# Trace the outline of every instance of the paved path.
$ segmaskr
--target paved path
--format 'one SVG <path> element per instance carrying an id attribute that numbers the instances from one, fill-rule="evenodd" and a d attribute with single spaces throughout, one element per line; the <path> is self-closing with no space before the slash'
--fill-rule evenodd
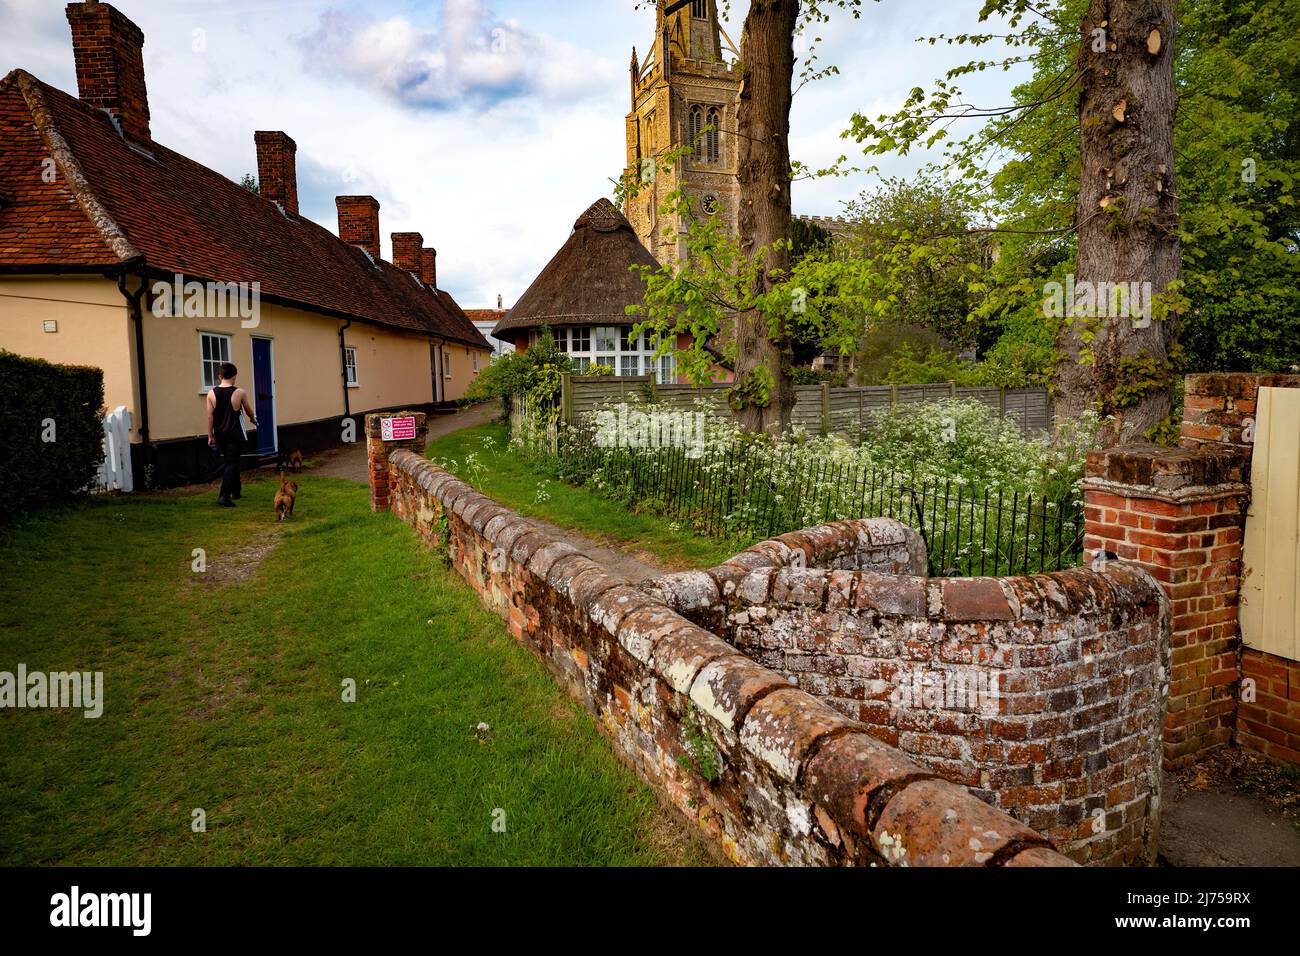
<path id="1" fill-rule="evenodd" d="M 316 463 L 310 469 L 311 474 L 345 479 L 367 484 L 368 476 L 365 442 L 364 438 L 356 443 L 327 451 L 316 457 Z M 494 402 L 480 404 L 454 414 L 430 416 L 428 420 L 429 437 L 431 441 L 456 431 L 485 424 L 491 421 L 499 413 L 499 405 Z"/>
<path id="2" fill-rule="evenodd" d="M 632 554 L 602 545 L 573 530 L 562 528 L 536 518 L 530 518 L 533 522 L 544 527 L 606 568 L 610 573 L 635 583 L 659 576 L 669 569 L 652 564 L 653 557 L 642 552 Z M 315 463 L 308 470 L 310 474 L 344 479 L 364 484 L 369 482 L 364 441 L 352 445 L 330 450 L 314 458 Z M 454 415 L 431 416 L 428 423 L 430 441 L 454 432 L 488 423 L 498 414 L 499 407 L 494 401 L 478 405 Z"/>

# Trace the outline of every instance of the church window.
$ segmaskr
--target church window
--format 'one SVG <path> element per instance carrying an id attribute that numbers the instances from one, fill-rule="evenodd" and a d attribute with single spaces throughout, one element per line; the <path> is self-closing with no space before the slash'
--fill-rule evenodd
<path id="1" fill-rule="evenodd" d="M 721 117 L 719 109 L 715 107 L 709 109 L 706 117 L 709 130 L 706 135 L 704 144 L 705 162 L 716 163 L 720 158 L 720 129 Z"/>
<path id="2" fill-rule="evenodd" d="M 693 145 L 695 160 L 705 162 L 705 143 L 702 134 L 704 123 L 704 114 L 701 106 L 691 106 L 688 115 L 688 140 Z"/>
<path id="3" fill-rule="evenodd" d="M 702 19 L 707 20 L 709 16 L 708 11 L 708 0 L 692 0 L 692 17 L 696 19 Z"/>

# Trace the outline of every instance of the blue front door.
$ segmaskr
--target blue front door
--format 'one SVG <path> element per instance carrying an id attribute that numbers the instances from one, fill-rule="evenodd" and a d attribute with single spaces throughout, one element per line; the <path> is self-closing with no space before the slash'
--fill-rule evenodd
<path id="1" fill-rule="evenodd" d="M 274 409 L 274 390 L 272 348 L 272 340 L 255 338 L 252 341 L 253 348 L 254 406 L 258 422 L 256 433 L 257 448 L 259 455 L 273 454 L 277 449 Z"/>

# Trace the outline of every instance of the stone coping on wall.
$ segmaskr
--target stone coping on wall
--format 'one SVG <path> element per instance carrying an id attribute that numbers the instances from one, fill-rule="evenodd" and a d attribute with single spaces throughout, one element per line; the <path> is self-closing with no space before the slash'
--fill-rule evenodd
<path id="1" fill-rule="evenodd" d="M 617 753 L 739 863 L 795 863 L 831 865 L 1068 866 L 1073 862 L 1055 852 L 1047 838 L 868 734 L 865 725 L 848 718 L 677 613 L 651 591 L 630 587 L 556 535 L 503 507 L 413 452 L 400 449 L 383 462 L 393 511 L 433 545 L 449 547 L 454 565 L 510 628 L 585 705 L 615 742 Z M 705 786 L 681 768 L 688 719 L 698 719 L 722 765 L 716 781 Z"/>
<path id="2" fill-rule="evenodd" d="M 713 608 L 733 594 L 741 582 L 757 569 L 802 568 L 822 568 L 840 570 L 870 570 L 899 575 L 925 575 L 928 569 L 925 542 L 917 531 L 892 518 L 870 518 L 826 524 L 792 532 L 758 543 L 711 569 L 662 575 L 646 585 L 654 594 L 681 614 Z"/>
<path id="3" fill-rule="evenodd" d="M 903 526 L 889 518 L 836 522 L 767 541 L 708 571 L 666 575 L 649 584 L 666 603 L 849 717 L 868 725 L 871 733 L 1045 834 L 1076 861 L 1102 864 L 1154 862 L 1159 832 L 1161 733 L 1170 674 L 1170 602 L 1157 580 L 1139 566 L 1122 562 L 1019 577 L 931 579 L 906 572 L 908 560 L 924 556 Z M 933 682 L 959 686 L 954 699 L 921 702 Z"/>

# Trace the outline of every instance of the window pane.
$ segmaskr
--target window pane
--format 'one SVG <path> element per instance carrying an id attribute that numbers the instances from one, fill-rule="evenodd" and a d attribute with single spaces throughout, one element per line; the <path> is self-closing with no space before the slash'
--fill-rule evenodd
<path id="1" fill-rule="evenodd" d="M 220 355 L 221 361 L 229 361 L 230 357 L 230 341 L 228 338 L 222 337 L 218 339 L 220 350 Z"/>
<path id="2" fill-rule="evenodd" d="M 559 350 L 563 352 L 568 350 L 568 329 L 561 328 L 554 331 L 554 335 L 555 341 Z"/>
<path id="3" fill-rule="evenodd" d="M 639 374 L 639 357 L 634 355 L 623 355 L 621 359 L 620 376 L 635 376 Z"/>
<path id="4" fill-rule="evenodd" d="M 598 355 L 595 360 L 596 364 L 606 366 L 617 371 L 618 366 L 614 355 Z"/>
<path id="5" fill-rule="evenodd" d="M 579 357 L 574 360 L 576 369 L 579 374 L 585 374 L 588 370 L 591 363 L 589 358 L 583 357 Z"/>

